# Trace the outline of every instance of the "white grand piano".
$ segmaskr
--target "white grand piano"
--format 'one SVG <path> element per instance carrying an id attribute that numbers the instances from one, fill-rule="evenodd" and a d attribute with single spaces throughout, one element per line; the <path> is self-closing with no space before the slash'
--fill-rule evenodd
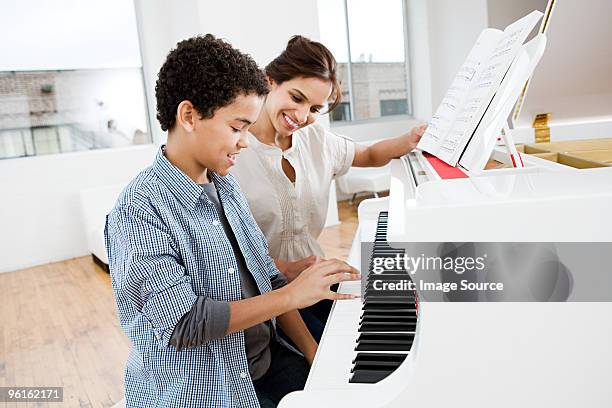
<path id="1" fill-rule="evenodd" d="M 575 301 L 570 294 L 567 302 L 418 302 L 418 309 L 398 305 L 392 318 L 387 310 L 377 314 L 376 306 L 359 299 L 335 302 L 304 390 L 286 395 L 279 407 L 471 407 L 608 407 L 612 406 L 612 302 L 597 301 L 593 302 Z M 523 154 L 524 168 L 511 168 L 505 148 L 497 146 L 491 157 L 501 166 L 473 173 L 444 165 L 435 157 L 416 151 L 391 163 L 390 194 L 388 198 L 365 200 L 358 209 L 359 227 L 347 262 L 361 269 L 361 242 L 381 241 L 396 242 L 612 242 L 612 167 L 578 169 L 531 155 Z M 592 295 L 598 300 L 607 299 L 612 288 L 612 273 L 595 284 L 587 271 L 573 274 L 574 294 L 597 285 L 601 293 Z M 360 282 L 343 282 L 338 290 L 342 293 L 361 293 Z M 382 323 L 378 331 L 364 330 L 364 323 Z M 402 322 L 393 327 L 384 326 L 390 319 Z M 559 6 L 557 20 L 564 19 Z"/>

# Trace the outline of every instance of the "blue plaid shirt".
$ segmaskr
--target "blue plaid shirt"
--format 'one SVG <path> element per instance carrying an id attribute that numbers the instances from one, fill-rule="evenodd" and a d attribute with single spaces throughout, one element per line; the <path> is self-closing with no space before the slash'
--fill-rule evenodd
<path id="1" fill-rule="evenodd" d="M 105 236 L 113 286 L 121 326 L 131 340 L 132 348 L 127 361 L 125 376 L 126 399 L 128 406 L 149 407 L 259 407 L 249 372 L 243 332 L 234 333 L 219 339 L 209 341 L 198 347 L 178 352 L 169 343 L 174 327 L 183 315 L 190 310 L 199 295 L 222 301 L 241 300 L 241 286 L 237 263 L 216 209 L 201 187 L 170 163 L 160 149 L 153 165 L 139 174 L 124 190 L 107 218 Z M 227 219 L 234 233 L 247 265 L 261 293 L 271 291 L 270 278 L 279 272 L 269 255 L 266 240 L 254 220 L 236 181 L 232 175 L 224 177 L 208 173 L 216 186 Z"/>

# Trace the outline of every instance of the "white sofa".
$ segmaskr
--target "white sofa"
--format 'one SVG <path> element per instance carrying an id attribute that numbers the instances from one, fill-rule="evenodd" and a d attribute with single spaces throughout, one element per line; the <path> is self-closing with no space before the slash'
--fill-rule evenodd
<path id="1" fill-rule="evenodd" d="M 341 192 L 345 194 L 352 195 L 352 201 L 358 193 L 367 192 L 373 193 L 378 198 L 378 192 L 386 191 L 389 190 L 390 184 L 390 165 L 377 168 L 361 168 L 353 167 L 344 175 L 336 179 L 336 183 Z"/>
<path id="2" fill-rule="evenodd" d="M 80 191 L 81 208 L 82 207 L 87 244 L 90 251 L 95 262 L 108 272 L 108 259 L 105 246 L 104 235 L 104 231 L 106 216 L 114 206 L 117 199 L 125 185 L 121 184 L 98 187 Z"/>

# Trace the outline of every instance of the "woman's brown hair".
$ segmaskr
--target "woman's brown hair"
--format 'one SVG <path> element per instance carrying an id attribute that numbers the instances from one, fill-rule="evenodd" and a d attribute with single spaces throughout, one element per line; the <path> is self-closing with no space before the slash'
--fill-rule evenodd
<path id="1" fill-rule="evenodd" d="M 328 113 L 340 104 L 342 95 L 339 81 L 337 77 L 337 63 L 332 53 L 322 44 L 299 35 L 295 35 L 289 40 L 285 50 L 265 67 L 265 72 L 267 76 L 279 84 L 292 79 L 301 77 L 306 78 L 312 77 L 331 82 L 332 86 L 332 91 L 329 101 Z"/>

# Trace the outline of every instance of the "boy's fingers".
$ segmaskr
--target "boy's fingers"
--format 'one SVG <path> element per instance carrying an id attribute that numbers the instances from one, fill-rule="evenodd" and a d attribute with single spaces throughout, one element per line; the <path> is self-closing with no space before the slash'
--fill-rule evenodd
<path id="1" fill-rule="evenodd" d="M 360 297 L 359 295 L 349 294 L 342 294 L 330 291 L 330 300 L 348 300 L 355 299 Z"/>
<path id="2" fill-rule="evenodd" d="M 335 260 L 330 260 L 321 262 L 317 265 L 319 269 L 320 274 L 324 276 L 332 275 L 338 273 L 359 273 L 359 271 L 353 267 L 342 261 L 337 260 L 333 259 Z"/>
<path id="3" fill-rule="evenodd" d="M 327 281 L 326 285 L 327 284 L 331 285 L 345 281 L 357 281 L 361 279 L 361 274 L 357 273 L 346 273 L 340 272 L 326 277 Z"/>

